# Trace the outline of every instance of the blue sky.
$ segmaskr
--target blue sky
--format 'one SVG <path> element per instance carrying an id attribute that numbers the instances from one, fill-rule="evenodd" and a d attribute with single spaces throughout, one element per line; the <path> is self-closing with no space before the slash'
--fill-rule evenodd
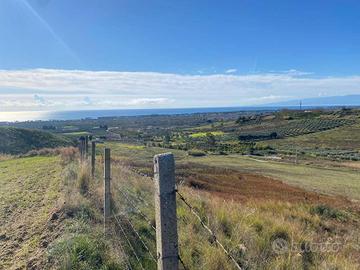
<path id="1" fill-rule="evenodd" d="M 231 1 L 202 1 L 96 0 L 0 0 L 0 111 L 15 110 L 33 110 L 111 108 L 180 107 L 252 105 L 284 100 L 318 96 L 360 94 L 360 1 L 332 1 L 266 1 L 243 0 Z"/>

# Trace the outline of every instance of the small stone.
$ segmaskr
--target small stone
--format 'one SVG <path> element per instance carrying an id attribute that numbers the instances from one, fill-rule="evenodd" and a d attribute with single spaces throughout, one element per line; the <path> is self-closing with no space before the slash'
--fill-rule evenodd
<path id="1" fill-rule="evenodd" d="M 49 243 L 47 243 L 49 242 L 45 240 L 41 242 L 40 245 L 42 248 L 47 248 Z"/>
<path id="2" fill-rule="evenodd" d="M 51 214 L 50 221 L 53 221 L 58 219 L 59 218 L 58 214 L 54 212 L 54 213 Z"/>
<path id="3" fill-rule="evenodd" d="M 8 239 L 7 238 L 6 234 L 0 234 L 0 241 L 4 241 Z"/>

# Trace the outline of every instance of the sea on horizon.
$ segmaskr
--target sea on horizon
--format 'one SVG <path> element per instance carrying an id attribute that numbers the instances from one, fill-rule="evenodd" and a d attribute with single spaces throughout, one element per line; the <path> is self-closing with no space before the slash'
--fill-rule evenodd
<path id="1" fill-rule="evenodd" d="M 94 119 L 102 117 L 138 116 L 155 115 L 164 115 L 185 114 L 200 113 L 223 112 L 248 111 L 254 111 L 258 110 L 269 111 L 279 110 L 284 108 L 293 109 L 297 109 L 297 106 L 275 107 L 257 107 L 215 107 L 193 108 L 178 108 L 144 109 L 120 109 L 98 110 L 61 111 L 29 111 L 7 112 L 0 112 L 0 122 L 13 122 L 36 121 L 59 120 L 76 120 L 89 118 Z M 307 106 L 310 108 L 315 108 L 311 106 Z"/>

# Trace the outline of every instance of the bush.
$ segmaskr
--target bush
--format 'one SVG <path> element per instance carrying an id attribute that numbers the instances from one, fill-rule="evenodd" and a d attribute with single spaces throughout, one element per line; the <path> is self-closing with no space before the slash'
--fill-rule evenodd
<path id="1" fill-rule="evenodd" d="M 83 195 L 87 193 L 89 189 L 90 179 L 90 173 L 89 169 L 87 165 L 83 165 L 82 167 L 81 165 L 80 171 L 78 175 L 78 181 L 77 185 L 80 193 Z"/>
<path id="2" fill-rule="evenodd" d="M 206 153 L 204 151 L 198 150 L 190 150 L 189 152 L 188 150 L 188 155 L 197 157 L 206 156 Z"/>
<path id="3" fill-rule="evenodd" d="M 59 150 L 62 164 L 68 164 L 72 162 L 77 158 L 78 150 L 77 148 L 73 147 L 68 147 L 64 148 L 60 148 Z"/>
<path id="4" fill-rule="evenodd" d="M 76 159 L 78 151 L 78 149 L 74 147 L 63 147 L 59 148 L 44 148 L 37 150 L 32 150 L 21 156 L 24 157 L 45 156 L 55 156 L 60 155 L 62 164 L 64 165 L 68 164 Z"/>
<path id="5" fill-rule="evenodd" d="M 323 217 L 335 219 L 341 221 L 345 221 L 349 218 L 348 217 L 344 212 L 331 207 L 327 205 L 318 205 L 316 206 L 311 208 L 310 212 L 312 213 L 310 214 L 316 214 Z"/>

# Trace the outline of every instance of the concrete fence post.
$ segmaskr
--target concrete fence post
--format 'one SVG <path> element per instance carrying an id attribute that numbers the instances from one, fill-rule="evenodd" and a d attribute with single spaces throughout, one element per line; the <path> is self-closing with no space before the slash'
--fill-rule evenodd
<path id="1" fill-rule="evenodd" d="M 92 141 L 91 148 L 91 174 L 93 178 L 95 174 L 95 169 L 96 153 L 96 145 L 95 141 Z"/>
<path id="2" fill-rule="evenodd" d="M 110 206 L 111 196 L 110 190 L 111 170 L 111 166 L 110 161 L 111 163 L 110 153 L 110 149 L 105 147 L 104 152 L 104 230 L 106 233 L 106 229 L 111 212 Z"/>
<path id="3" fill-rule="evenodd" d="M 156 239 L 158 263 L 158 270 L 178 270 L 178 244 L 177 223 L 176 204 L 175 169 L 175 164 L 173 154 L 169 153 L 154 156 L 155 203 L 156 225 Z"/>

